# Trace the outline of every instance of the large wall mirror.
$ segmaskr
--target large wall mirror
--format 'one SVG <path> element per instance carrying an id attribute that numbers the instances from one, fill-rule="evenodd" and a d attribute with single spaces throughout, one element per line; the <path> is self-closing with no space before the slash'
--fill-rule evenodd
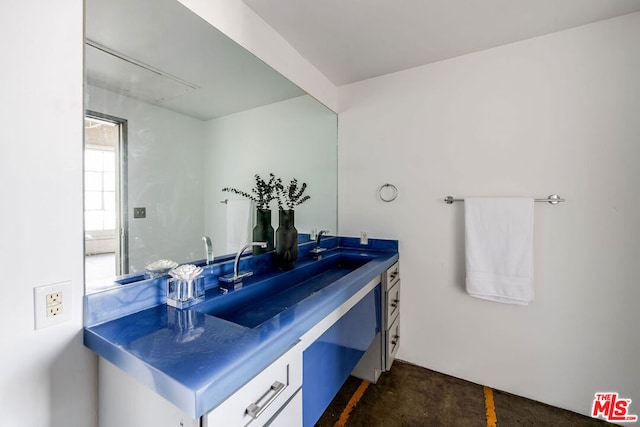
<path id="1" fill-rule="evenodd" d="M 308 184 L 309 201 L 296 208 L 296 226 L 301 234 L 315 229 L 337 230 L 337 117 L 334 113 L 175 0 L 86 0 L 85 87 L 85 209 L 86 293 L 115 286 L 114 276 L 143 271 L 148 264 L 159 259 L 168 259 L 181 263 L 205 259 L 203 236 L 211 237 L 216 257 L 232 252 L 227 240 L 229 228 L 237 227 L 225 201 L 240 198 L 221 189 L 233 187 L 247 191 L 253 187 L 255 173 L 265 177 L 272 173 L 287 181 L 294 177 Z M 277 214 L 273 214 L 273 226 L 277 228 Z"/>

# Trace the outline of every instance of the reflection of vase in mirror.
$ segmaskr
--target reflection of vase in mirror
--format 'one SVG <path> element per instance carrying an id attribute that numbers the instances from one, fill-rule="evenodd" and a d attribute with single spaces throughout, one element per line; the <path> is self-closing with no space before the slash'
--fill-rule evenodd
<path id="1" fill-rule="evenodd" d="M 85 106 L 88 110 L 126 120 L 127 157 L 124 202 L 131 208 L 121 216 L 127 220 L 126 238 L 130 274 L 143 271 L 146 265 L 160 259 L 170 259 L 182 264 L 202 260 L 202 235 L 210 236 L 219 258 L 232 252 L 222 248 L 227 236 L 225 196 L 211 189 L 218 189 L 222 183 L 240 188 L 252 186 L 254 174 L 275 171 L 284 176 L 303 176 L 315 193 L 296 225 L 301 232 L 315 227 L 333 230 L 337 228 L 337 115 L 328 109 L 176 0 L 110 0 L 86 0 Z M 132 207 L 146 207 L 146 218 L 133 218 Z M 277 218 L 272 214 L 272 228 L 277 228 Z"/>
<path id="2" fill-rule="evenodd" d="M 268 252 L 274 250 L 274 230 L 271 224 L 271 210 L 267 209 L 256 209 L 256 225 L 253 230 L 253 242 L 267 242 L 266 249 L 258 246 L 253 246 L 253 254 L 256 255 Z"/>
<path id="3" fill-rule="evenodd" d="M 298 253 L 298 233 L 294 224 L 294 210 L 279 210 L 279 226 L 276 232 L 276 262 L 280 270 L 290 270 L 294 268 L 294 264 L 297 259 Z"/>

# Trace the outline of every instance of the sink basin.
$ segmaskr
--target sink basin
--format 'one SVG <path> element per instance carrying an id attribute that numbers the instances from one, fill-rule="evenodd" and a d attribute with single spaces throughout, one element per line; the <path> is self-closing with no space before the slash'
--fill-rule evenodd
<path id="1" fill-rule="evenodd" d="M 197 311 L 223 319 L 250 328 L 254 328 L 335 282 L 371 260 L 370 256 L 339 253 L 317 261 L 308 261 L 291 271 L 277 273 L 225 295 L 220 296 L 194 307 Z"/>

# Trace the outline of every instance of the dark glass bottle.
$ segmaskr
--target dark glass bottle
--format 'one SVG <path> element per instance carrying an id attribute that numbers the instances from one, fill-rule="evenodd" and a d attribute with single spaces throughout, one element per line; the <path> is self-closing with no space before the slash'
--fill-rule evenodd
<path id="1" fill-rule="evenodd" d="M 284 270 L 290 270 L 294 268 L 294 265 L 298 255 L 298 232 L 295 227 L 294 222 L 294 210 L 279 210 L 279 226 L 276 232 L 276 263 L 279 269 Z"/>

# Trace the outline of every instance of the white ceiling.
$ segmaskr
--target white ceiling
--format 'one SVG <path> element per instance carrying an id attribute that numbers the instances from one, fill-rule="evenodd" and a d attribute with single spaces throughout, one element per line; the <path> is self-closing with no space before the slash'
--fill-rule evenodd
<path id="1" fill-rule="evenodd" d="M 389 73 L 566 29 L 625 14 L 640 11 L 640 0 L 357 0 L 242 0 L 288 41 L 304 57 L 338 86 Z"/>

